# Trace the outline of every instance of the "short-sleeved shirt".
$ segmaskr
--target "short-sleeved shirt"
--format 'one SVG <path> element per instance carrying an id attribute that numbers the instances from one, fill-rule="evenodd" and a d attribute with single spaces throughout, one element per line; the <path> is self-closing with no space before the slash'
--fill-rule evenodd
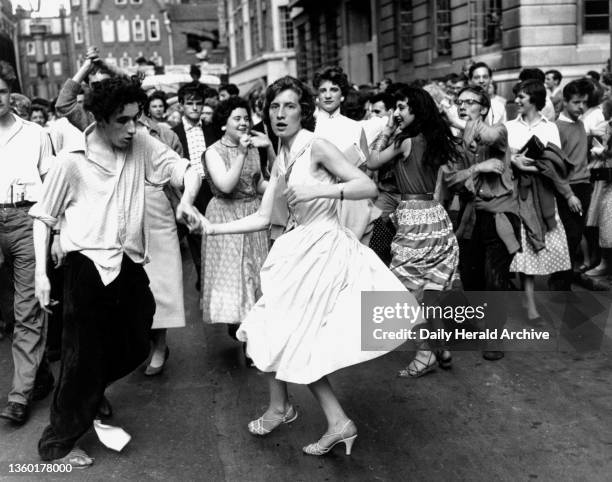
<path id="1" fill-rule="evenodd" d="M 349 155 L 349 159 L 352 163 L 357 159 L 351 151 L 356 148 L 360 149 L 361 136 L 363 129 L 360 123 L 342 115 L 339 110 L 331 114 L 319 109 L 317 114 L 316 121 L 315 133 L 317 137 L 327 140 L 337 147 L 343 153 Z"/>
<path id="2" fill-rule="evenodd" d="M 42 186 L 42 178 L 48 172 L 52 158 L 52 148 L 48 133 L 39 125 L 14 116 L 15 122 L 5 134 L 0 134 L 0 203 L 5 204 L 22 201 L 38 202 Z"/>
<path id="3" fill-rule="evenodd" d="M 143 131 L 138 130 L 127 150 L 118 152 L 116 156 L 99 156 L 90 150 L 93 124 L 83 133 L 85 149 L 67 150 L 59 154 L 45 178 L 40 201 L 30 209 L 30 215 L 51 226 L 55 225 L 59 217 L 65 216 L 60 236 L 61 245 L 66 252 L 78 251 L 93 261 L 105 286 L 113 281 L 120 272 L 123 253 L 136 263 L 143 264 L 147 261 L 148 230 L 145 224 L 145 181 L 154 185 L 170 184 L 181 188 L 188 163 L 167 146 Z"/>

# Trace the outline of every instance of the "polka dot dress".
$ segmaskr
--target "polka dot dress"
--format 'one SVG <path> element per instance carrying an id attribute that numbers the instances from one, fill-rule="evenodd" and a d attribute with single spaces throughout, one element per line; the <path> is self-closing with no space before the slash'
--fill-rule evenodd
<path id="1" fill-rule="evenodd" d="M 522 251 L 517 253 L 514 258 L 510 268 L 510 272 L 517 272 L 529 275 L 548 275 L 556 272 L 565 271 L 571 269 L 567 240 L 564 228 L 557 211 L 555 207 L 555 213 L 556 227 L 545 234 L 545 248 L 536 253 L 526 235 L 526 230 L 521 222 L 521 237 Z"/>

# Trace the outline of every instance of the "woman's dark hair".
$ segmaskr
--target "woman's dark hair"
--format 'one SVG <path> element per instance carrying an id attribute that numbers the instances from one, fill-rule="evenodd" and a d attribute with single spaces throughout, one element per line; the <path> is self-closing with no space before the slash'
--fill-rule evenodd
<path id="1" fill-rule="evenodd" d="M 48 120 L 48 112 L 46 108 L 41 105 L 33 105 L 30 111 L 30 118 L 34 112 L 41 112 L 46 123 Z"/>
<path id="2" fill-rule="evenodd" d="M 414 116 L 414 120 L 411 124 L 401 131 L 396 140 L 397 147 L 406 139 L 415 137 L 420 134 L 424 136 L 426 143 L 426 147 L 424 155 L 424 164 L 435 170 L 447 162 L 456 162 L 462 157 L 459 147 L 459 140 L 452 133 L 450 128 L 441 115 L 432 97 L 424 89 L 406 86 L 396 90 L 394 96 L 396 101 L 406 101 L 411 112 Z"/>
<path id="3" fill-rule="evenodd" d="M 479 96 L 479 100 L 482 107 L 486 107 L 488 113 L 491 105 L 490 98 L 488 94 L 482 87 L 478 86 L 470 86 L 463 87 L 457 94 L 457 99 L 464 92 L 470 92 L 474 94 Z"/>
<path id="4" fill-rule="evenodd" d="M 265 122 L 268 126 L 271 125 L 269 111 L 272 101 L 282 92 L 286 90 L 293 90 L 297 95 L 301 110 L 301 122 L 302 128 L 313 131 L 315 127 L 315 120 L 314 116 L 315 108 L 314 98 L 312 93 L 306 84 L 295 78 L 290 76 L 286 76 L 279 79 L 267 88 L 265 96 L 265 104 L 263 113 Z"/>
<path id="5" fill-rule="evenodd" d="M 587 107 L 590 108 L 594 107 L 598 105 L 602 102 L 604 91 L 600 84 L 591 79 L 587 77 L 583 79 L 588 85 L 588 92 Z"/>
<path id="6" fill-rule="evenodd" d="M 347 75 L 346 75 L 341 67 L 337 66 L 328 66 L 318 71 L 314 74 L 313 83 L 315 90 L 318 90 L 321 84 L 326 81 L 330 81 L 332 83 L 338 85 L 341 91 L 343 97 L 349 93 L 350 86 Z"/>
<path id="7" fill-rule="evenodd" d="M 347 94 L 343 103 L 341 109 L 342 114 L 349 118 L 353 120 L 359 121 L 363 119 L 366 113 L 366 109 L 365 107 L 366 101 L 366 97 L 359 92 L 351 88 Z"/>
<path id="8" fill-rule="evenodd" d="M 546 89 L 543 83 L 535 79 L 530 79 L 518 83 L 513 88 L 514 95 L 517 95 L 522 92 L 529 96 L 529 102 L 534 105 L 539 112 L 544 108 L 546 101 Z"/>
<path id="9" fill-rule="evenodd" d="M 166 93 L 160 90 L 155 90 L 148 98 L 148 100 L 145 106 L 145 111 L 149 116 L 150 114 L 149 110 L 150 106 L 150 103 L 154 100 L 161 100 L 163 104 L 164 108 L 164 111 L 166 111 L 168 107 Z"/>
<path id="10" fill-rule="evenodd" d="M 232 96 L 224 101 L 220 102 L 214 110 L 212 122 L 215 129 L 220 132 L 222 127 L 225 126 L 233 111 L 238 108 L 244 108 L 251 117 L 251 109 L 247 100 L 237 96 Z"/>
<path id="11" fill-rule="evenodd" d="M 147 97 L 145 93 L 141 88 L 140 83 L 134 79 L 121 76 L 116 77 L 105 79 L 92 85 L 90 91 L 86 94 L 84 102 L 84 108 L 92 113 L 97 121 L 109 121 L 110 117 L 117 111 L 124 108 L 128 104 L 136 102 L 141 110 L 147 102 Z"/>

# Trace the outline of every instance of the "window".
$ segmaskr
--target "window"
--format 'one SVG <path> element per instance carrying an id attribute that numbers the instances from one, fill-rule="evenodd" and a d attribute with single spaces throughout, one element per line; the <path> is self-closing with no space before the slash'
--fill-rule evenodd
<path id="1" fill-rule="evenodd" d="M 26 52 L 28 56 L 34 56 L 36 52 L 35 49 L 35 44 L 33 41 L 29 41 L 27 42 L 26 43 Z"/>
<path id="2" fill-rule="evenodd" d="M 77 17 L 74 22 L 73 35 L 74 33 L 74 43 L 79 44 L 83 43 L 83 30 L 81 20 Z"/>
<path id="3" fill-rule="evenodd" d="M 501 41 L 502 34 L 501 30 L 502 18 L 502 13 L 501 0 L 479 0 L 470 4 L 471 8 L 470 17 L 472 21 L 473 30 L 472 34 L 478 47 L 488 47 Z"/>
<path id="4" fill-rule="evenodd" d="M 50 45 L 51 49 L 51 54 L 54 55 L 60 55 L 61 51 L 60 44 L 60 42 L 56 40 L 53 41 L 52 40 Z"/>
<path id="5" fill-rule="evenodd" d="M 340 59 L 340 55 L 338 37 L 337 15 L 332 12 L 327 12 L 325 15 L 325 36 L 326 40 L 325 59 L 326 64 L 333 65 L 339 64 Z"/>
<path id="6" fill-rule="evenodd" d="M 319 22 L 319 16 L 312 16 L 310 19 L 310 44 L 312 48 L 311 53 L 311 67 L 313 70 L 317 70 L 322 67 L 321 37 L 320 33 Z"/>
<path id="7" fill-rule="evenodd" d="M 285 49 L 289 49 L 294 48 L 294 38 L 293 23 L 290 18 L 290 12 L 288 6 L 280 6 L 279 9 L 280 29 L 281 33 L 281 48 Z M 328 42 L 330 41 L 329 35 L 327 38 Z"/>
<path id="8" fill-rule="evenodd" d="M 160 26 L 159 21 L 152 16 L 147 22 L 148 32 L 150 42 L 151 41 L 159 41 L 161 37 L 160 34 Z"/>
<path id="9" fill-rule="evenodd" d="M 145 26 L 144 21 L 139 18 L 137 15 L 136 18 L 132 22 L 133 37 L 135 42 L 141 42 L 145 41 Z"/>
<path id="10" fill-rule="evenodd" d="M 583 0 L 584 22 L 584 33 L 609 32 L 609 4 L 608 0 Z"/>
<path id="11" fill-rule="evenodd" d="M 451 53 L 451 41 L 450 37 L 451 23 L 451 19 L 450 0 L 436 0 L 434 5 L 435 7 L 434 17 L 435 23 L 434 36 L 435 40 L 434 51 L 436 57 L 449 56 Z"/>
<path id="12" fill-rule="evenodd" d="M 297 36 L 296 57 L 298 78 L 304 82 L 308 82 L 309 75 L 308 74 L 308 67 L 306 45 L 306 37 L 305 24 L 299 26 L 296 30 Z"/>
<path id="13" fill-rule="evenodd" d="M 36 78 L 38 74 L 37 64 L 34 62 L 29 62 L 28 65 L 28 73 L 29 77 Z"/>
<path id="14" fill-rule="evenodd" d="M 398 23 L 397 34 L 397 50 L 400 62 L 411 62 L 413 59 L 413 52 L 412 48 L 413 36 L 412 7 L 412 0 L 401 0 L 398 4 L 398 10 L 396 14 L 396 18 Z"/>
<path id="15" fill-rule="evenodd" d="M 104 19 L 101 21 L 101 25 L 102 41 L 106 43 L 115 43 L 115 38 L 114 21 L 110 19 L 107 14 Z"/>
<path id="16" fill-rule="evenodd" d="M 44 55 L 46 56 L 49 55 L 49 45 L 48 41 L 44 41 L 43 46 Z"/>
<path id="17" fill-rule="evenodd" d="M 117 38 L 119 42 L 130 42 L 130 29 L 129 22 L 122 14 L 119 19 L 116 23 L 117 29 Z"/>
<path id="18" fill-rule="evenodd" d="M 127 4 L 127 0 L 115 0 L 115 4 L 118 5 L 125 5 Z"/>
<path id="19" fill-rule="evenodd" d="M 260 40 L 260 16 L 255 1 L 251 0 L 250 1 L 249 9 L 250 13 L 250 19 L 249 19 L 251 39 L 251 52 L 252 56 L 258 55 L 262 50 L 262 43 Z"/>
<path id="20" fill-rule="evenodd" d="M 72 0 L 71 3 L 71 4 L 73 7 L 77 7 L 80 6 L 81 2 L 81 0 Z"/>
<path id="21" fill-rule="evenodd" d="M 56 77 L 61 77 L 62 75 L 62 65 L 61 61 L 53 61 L 52 66 L 53 75 Z"/>
<path id="22" fill-rule="evenodd" d="M 242 4 L 243 3 L 239 2 L 236 7 L 233 14 L 234 19 L 235 39 L 236 60 L 238 64 L 239 63 L 245 60 L 244 32 L 244 24 L 243 17 Z"/>
<path id="23" fill-rule="evenodd" d="M 139 5 L 142 4 L 142 0 L 131 0 L 131 4 Z"/>

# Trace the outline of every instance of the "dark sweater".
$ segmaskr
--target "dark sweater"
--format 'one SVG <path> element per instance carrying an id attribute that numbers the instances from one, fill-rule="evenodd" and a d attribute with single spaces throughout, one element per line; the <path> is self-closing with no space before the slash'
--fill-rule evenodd
<path id="1" fill-rule="evenodd" d="M 561 147 L 572 166 L 568 179 L 570 184 L 589 183 L 589 173 L 587 167 L 588 139 L 582 121 L 569 122 L 560 118 L 556 122 L 561 140 Z"/>

